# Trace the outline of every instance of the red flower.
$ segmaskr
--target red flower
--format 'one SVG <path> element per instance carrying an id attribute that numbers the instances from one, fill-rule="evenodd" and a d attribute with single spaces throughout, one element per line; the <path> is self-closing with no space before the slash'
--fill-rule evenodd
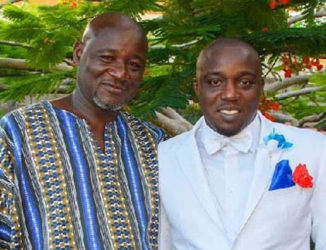
<path id="1" fill-rule="evenodd" d="M 270 9 L 275 9 L 277 4 L 276 0 L 272 0 L 269 4 Z"/>
<path id="2" fill-rule="evenodd" d="M 280 106 L 279 103 L 275 102 L 273 102 L 272 107 L 272 109 L 276 111 L 280 110 Z"/>
<path id="3" fill-rule="evenodd" d="M 268 27 L 264 27 L 260 30 L 264 32 L 268 31 Z"/>
<path id="4" fill-rule="evenodd" d="M 265 97 L 263 97 L 262 99 L 261 97 L 258 108 L 267 118 L 271 120 L 275 120 L 275 118 L 269 114 L 269 111 L 273 110 L 277 111 L 280 110 L 281 107 L 279 103 L 273 101 L 268 99 Z"/>
<path id="5" fill-rule="evenodd" d="M 295 169 L 292 177 L 293 181 L 300 186 L 304 188 L 311 188 L 313 185 L 313 177 L 309 175 L 309 173 L 306 167 L 306 164 L 299 164 Z"/>
<path id="6" fill-rule="evenodd" d="M 286 78 L 290 78 L 292 75 L 292 70 L 290 69 L 285 69 L 284 72 L 285 70 L 284 77 Z"/>
<path id="7" fill-rule="evenodd" d="M 304 56 L 303 61 L 305 64 L 309 64 L 310 62 L 310 58 L 309 57 L 305 57 Z"/>
<path id="8" fill-rule="evenodd" d="M 318 58 L 317 58 L 310 63 L 314 66 L 318 66 L 320 63 Z"/>
<path id="9" fill-rule="evenodd" d="M 70 9 L 71 8 L 73 9 L 77 7 L 77 2 L 73 1 L 72 1 L 70 5 Z"/>
<path id="10" fill-rule="evenodd" d="M 150 69 L 146 68 L 144 70 L 144 75 L 150 75 L 149 70 Z"/>
<path id="11" fill-rule="evenodd" d="M 289 61 L 285 61 L 283 62 L 284 66 L 289 66 L 290 62 Z"/>
<path id="12" fill-rule="evenodd" d="M 320 71 L 323 67 L 324 66 L 320 64 L 316 66 L 318 71 Z"/>
<path id="13" fill-rule="evenodd" d="M 313 68 L 312 67 L 312 65 L 310 64 L 306 64 L 306 68 L 309 69 Z"/>
<path id="14" fill-rule="evenodd" d="M 286 5 L 291 1 L 289 0 L 280 0 L 280 1 L 282 5 Z"/>
<path id="15" fill-rule="evenodd" d="M 266 112 L 263 113 L 263 114 L 267 119 L 271 121 L 275 121 L 275 117 Z"/>

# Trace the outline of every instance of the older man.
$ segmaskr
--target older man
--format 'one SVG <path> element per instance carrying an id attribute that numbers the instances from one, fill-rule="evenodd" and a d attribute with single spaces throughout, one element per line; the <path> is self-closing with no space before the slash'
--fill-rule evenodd
<path id="1" fill-rule="evenodd" d="M 121 107 L 133 98 L 142 80 L 147 52 L 147 40 L 142 28 L 135 21 L 124 15 L 117 13 L 107 13 L 94 18 L 87 27 L 83 36 L 82 42 L 77 42 L 74 47 L 74 60 L 79 66 L 77 77 L 77 88 L 72 94 L 54 101 L 46 101 L 16 110 L 1 119 L 0 142 L 0 249 L 153 249 L 157 248 L 158 208 L 158 196 L 156 146 L 163 136 L 162 131 L 127 114 L 120 111 Z"/>
<path id="2" fill-rule="evenodd" d="M 162 200 L 161 249 L 240 250 L 306 250 L 310 249 L 310 235 L 315 243 L 316 249 L 326 249 L 326 137 L 316 132 L 296 128 L 268 121 L 257 111 L 258 103 L 264 84 L 261 75 L 261 67 L 258 54 L 251 46 L 239 40 L 231 39 L 218 39 L 203 50 L 198 59 L 196 80 L 194 88 L 198 96 L 203 115 L 191 131 L 159 144 L 160 190 Z"/>

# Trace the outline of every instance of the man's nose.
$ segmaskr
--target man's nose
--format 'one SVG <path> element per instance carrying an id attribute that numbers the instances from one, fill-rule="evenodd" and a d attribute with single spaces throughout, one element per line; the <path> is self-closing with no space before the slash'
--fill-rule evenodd
<path id="1" fill-rule="evenodd" d="M 236 83 L 232 82 L 228 82 L 225 86 L 224 91 L 223 89 L 222 98 L 225 100 L 237 100 L 239 96 Z"/>
<path id="2" fill-rule="evenodd" d="M 111 65 L 108 71 L 110 74 L 111 75 L 115 77 L 115 78 L 122 79 L 126 78 L 127 73 L 127 69 L 126 65 L 122 62 L 117 62 L 113 65 Z"/>

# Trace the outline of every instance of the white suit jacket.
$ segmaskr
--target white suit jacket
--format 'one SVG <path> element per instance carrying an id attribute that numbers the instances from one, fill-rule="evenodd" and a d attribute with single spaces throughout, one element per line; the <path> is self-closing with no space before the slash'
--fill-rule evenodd
<path id="1" fill-rule="evenodd" d="M 255 172 L 249 193 L 249 197 L 240 229 L 236 236 L 234 241 L 231 241 L 226 232 L 221 209 L 206 180 L 195 137 L 196 132 L 203 121 L 203 117 L 199 120 L 192 130 L 175 137 L 159 145 L 159 174 L 161 203 L 160 250 L 175 249 L 190 250 L 194 249 L 205 250 L 310 250 L 310 236 L 315 243 L 316 250 L 326 249 L 326 136 L 307 129 L 302 129 L 271 122 L 260 115 L 262 120 L 261 125 L 260 140 L 254 165 Z M 289 164 L 293 172 L 297 164 L 306 164 L 309 173 L 313 178 L 313 188 L 304 188 L 300 185 L 269 191 L 276 164 L 282 160 L 289 160 Z M 283 136 L 287 141 L 293 143 L 292 147 L 288 149 L 277 148 L 276 144 L 264 143 L 263 138 L 274 132 Z"/>

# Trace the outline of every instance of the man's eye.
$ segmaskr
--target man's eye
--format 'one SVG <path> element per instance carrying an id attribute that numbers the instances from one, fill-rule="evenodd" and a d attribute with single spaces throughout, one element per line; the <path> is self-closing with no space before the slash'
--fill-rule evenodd
<path id="1" fill-rule="evenodd" d="M 240 81 L 240 85 L 244 87 L 250 87 L 253 83 L 253 82 L 247 79 L 243 79 Z"/>
<path id="2" fill-rule="evenodd" d="M 129 64 L 131 69 L 136 71 L 137 70 L 141 70 L 142 69 L 142 65 L 139 63 L 134 61 L 130 61 Z"/>
<path id="3" fill-rule="evenodd" d="M 219 86 L 223 84 L 223 81 L 220 79 L 209 79 L 208 83 L 210 84 L 208 85 L 215 86 Z"/>
<path id="4" fill-rule="evenodd" d="M 101 55 L 100 58 L 102 61 L 107 63 L 112 62 L 114 61 L 114 57 L 112 56 L 105 55 Z"/>

